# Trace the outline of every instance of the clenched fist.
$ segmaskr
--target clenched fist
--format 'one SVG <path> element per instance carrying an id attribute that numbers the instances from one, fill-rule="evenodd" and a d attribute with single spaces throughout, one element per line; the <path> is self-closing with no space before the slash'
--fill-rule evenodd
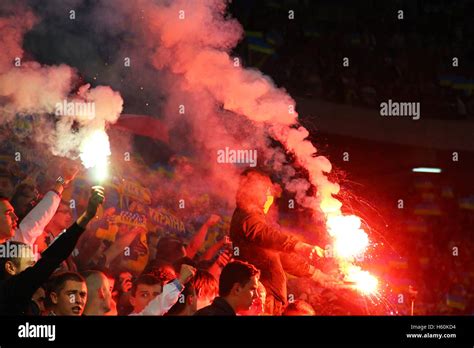
<path id="1" fill-rule="evenodd" d="M 183 264 L 181 267 L 178 280 L 179 280 L 180 283 L 184 285 L 185 284 L 195 275 L 196 271 L 197 270 L 193 267 L 189 265 Z"/>
<path id="2" fill-rule="evenodd" d="M 86 212 L 87 216 L 91 219 L 96 215 L 98 207 L 104 202 L 105 196 L 104 192 L 104 188 L 100 186 L 93 186 L 91 190 L 91 196 L 90 196 Z"/>
<path id="3" fill-rule="evenodd" d="M 218 223 L 221 219 L 221 217 L 219 215 L 213 214 L 208 218 L 207 222 L 206 222 L 209 227 L 213 226 Z"/>

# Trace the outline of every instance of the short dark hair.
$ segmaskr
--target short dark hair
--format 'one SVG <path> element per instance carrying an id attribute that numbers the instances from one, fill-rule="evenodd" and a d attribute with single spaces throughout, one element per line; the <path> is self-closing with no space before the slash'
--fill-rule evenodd
<path id="1" fill-rule="evenodd" d="M 8 201 L 9 203 L 9 198 L 5 196 L 0 194 L 0 201 Z"/>
<path id="2" fill-rule="evenodd" d="M 19 252 L 15 253 L 18 255 L 15 257 L 11 257 L 9 252 L 7 252 L 5 256 L 1 257 L 0 258 L 0 280 L 6 279 L 8 275 L 6 274 L 5 269 L 5 264 L 9 261 L 11 261 L 15 266 L 19 267 L 20 265 L 20 261 L 22 257 L 23 253 Z M 22 242 L 9 240 L 5 242 L 0 244 L 0 248 L 4 249 L 6 251 L 10 249 L 12 244 L 20 250 L 21 246 L 25 247 L 29 247 L 30 246 L 25 243 Z"/>
<path id="3" fill-rule="evenodd" d="M 133 284 L 131 290 L 131 294 L 134 298 L 136 296 L 136 292 L 138 285 L 142 284 L 149 285 L 153 285 L 162 284 L 158 278 L 154 275 L 152 274 L 142 274 Z"/>
<path id="4" fill-rule="evenodd" d="M 278 185 L 274 184 L 270 176 L 264 172 L 257 170 L 247 170 L 241 175 L 238 189 L 236 195 L 236 203 L 238 207 L 245 210 L 252 209 L 252 206 L 256 204 L 262 195 L 262 190 L 266 189 L 270 189 L 273 196 L 281 196 L 281 190 Z"/>
<path id="5" fill-rule="evenodd" d="M 14 207 L 17 203 L 18 198 L 19 198 L 24 195 L 26 191 L 37 191 L 36 185 L 35 187 L 34 185 L 27 183 L 23 183 L 19 185 L 18 185 L 15 190 L 11 199 L 11 202 Z"/>
<path id="6" fill-rule="evenodd" d="M 31 191 L 35 191 L 37 196 L 39 194 L 37 189 L 36 186 L 28 183 L 23 183 L 19 185 L 18 185 L 10 201 L 10 202 L 14 208 L 20 221 L 31 211 L 38 201 L 39 197 L 35 197 L 29 204 L 26 208 L 26 211 L 20 213 L 18 203 L 20 197 L 24 196 L 26 191 L 30 190 Z"/>
<path id="7" fill-rule="evenodd" d="M 27 190 L 31 190 L 32 191 L 36 190 L 36 186 L 28 183 L 22 183 L 17 186 L 13 195 L 13 197 L 17 197 L 23 195 Z"/>
<path id="8" fill-rule="evenodd" d="M 251 264 L 246 262 L 240 261 L 237 260 L 229 263 L 223 268 L 219 280 L 219 296 L 223 297 L 229 295 L 231 290 L 235 283 L 239 283 L 240 285 L 244 286 L 250 281 L 251 277 L 260 275 L 260 271 Z"/>
<path id="9" fill-rule="evenodd" d="M 82 275 L 78 273 L 74 272 L 59 272 L 52 275 L 52 276 L 43 287 L 46 293 L 45 300 L 45 307 L 51 307 L 52 305 L 50 294 L 53 292 L 59 294 L 64 287 L 67 281 L 73 281 L 86 283 L 86 281 Z"/>
<path id="10" fill-rule="evenodd" d="M 62 272 L 54 274 L 53 275 L 48 283 L 48 290 L 51 292 L 59 293 L 64 287 L 64 286 L 67 281 L 86 282 L 85 278 L 80 274 L 75 272 Z"/>

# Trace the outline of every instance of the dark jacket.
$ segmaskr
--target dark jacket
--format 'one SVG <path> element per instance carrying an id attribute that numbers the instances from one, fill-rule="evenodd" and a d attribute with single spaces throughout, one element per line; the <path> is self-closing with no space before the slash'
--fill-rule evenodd
<path id="1" fill-rule="evenodd" d="M 194 314 L 196 316 L 236 316 L 236 314 L 232 307 L 228 304 L 226 300 L 221 297 L 216 297 L 211 305 L 208 306 L 201 309 Z"/>
<path id="2" fill-rule="evenodd" d="M 275 299 L 285 304 L 287 299 L 286 278 L 285 271 L 293 275 L 300 277 L 310 276 L 309 268 L 309 264 L 305 262 L 297 255 L 292 253 L 298 240 L 291 236 L 283 233 L 279 230 L 269 225 L 266 220 L 263 212 L 247 212 L 239 208 L 234 211 L 231 223 L 230 230 L 230 236 L 232 240 L 234 248 L 238 246 L 239 256 L 235 257 L 252 264 L 261 271 L 261 275 L 260 280 L 266 288 L 267 292 L 273 295 Z"/>
<path id="3" fill-rule="evenodd" d="M 22 315 L 28 312 L 28 308 L 33 294 L 50 276 L 72 252 L 76 244 L 84 229 L 75 223 L 58 237 L 43 253 L 41 259 L 38 260 L 34 266 L 30 267 L 18 274 L 0 281 L 0 315 Z"/>

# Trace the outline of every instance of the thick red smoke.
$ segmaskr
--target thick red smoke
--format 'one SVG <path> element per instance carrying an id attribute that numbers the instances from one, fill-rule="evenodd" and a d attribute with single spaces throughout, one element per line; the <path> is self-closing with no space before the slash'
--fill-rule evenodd
<path id="1" fill-rule="evenodd" d="M 338 212 L 341 204 L 331 196 L 339 191 L 339 185 L 330 182 L 325 173 L 331 172 L 331 164 L 325 157 L 316 155 L 317 150 L 308 139 L 309 132 L 298 124 L 294 100 L 281 88 L 277 88 L 270 78 L 256 70 L 242 67 L 242 63 L 230 55 L 230 51 L 241 39 L 243 30 L 238 22 L 224 16 L 227 1 L 218 0 L 200 1 L 183 1 L 167 2 L 138 1 L 136 8 L 131 8 L 125 0 L 113 5 L 128 13 L 132 30 L 136 33 L 140 44 L 152 53 L 150 60 L 156 69 L 169 71 L 171 80 L 166 118 L 171 123 L 178 122 L 176 112 L 178 105 L 183 104 L 191 111 L 187 119 L 193 126 L 192 138 L 202 146 L 202 150 L 207 152 L 209 163 L 215 163 L 215 151 L 226 146 L 244 148 L 252 145 L 259 149 L 259 163 L 270 159 L 274 170 L 282 173 L 287 189 L 295 193 L 299 203 L 316 211 L 322 208 L 325 213 Z M 285 150 L 295 155 L 297 164 L 308 170 L 310 183 L 318 188 L 317 197 L 308 196 L 309 181 L 299 178 L 293 180 L 291 176 L 294 172 L 279 151 L 271 147 L 267 141 L 268 136 L 283 144 Z M 235 187 L 235 175 L 225 175 L 223 166 L 213 165 L 213 176 L 218 183 L 224 177 Z M 235 130 L 240 127 L 247 128 L 249 123 L 241 121 L 241 117 L 245 118 L 256 131 L 244 140 L 235 136 Z M 222 130 L 222 125 L 227 117 L 223 110 L 232 112 L 236 121 Z"/>
<path id="2" fill-rule="evenodd" d="M 317 156 L 317 150 L 308 139 L 308 131 L 299 124 L 294 101 L 283 88 L 277 88 L 270 78 L 256 70 L 243 67 L 241 61 L 229 53 L 243 36 L 243 30 L 239 23 L 226 15 L 227 0 L 191 1 L 136 1 L 119 0 L 111 2 L 99 2 L 90 17 L 97 27 L 97 34 L 118 32 L 120 19 L 127 19 L 127 28 L 134 40 L 124 41 L 114 66 L 117 70 L 124 56 L 139 57 L 138 62 L 147 64 L 131 65 L 137 75 L 147 75 L 147 65 L 162 73 L 162 80 L 156 81 L 161 93 L 166 93 L 162 117 L 170 130 L 170 144 L 176 152 L 190 153 L 198 167 L 189 190 L 212 191 L 229 203 L 233 201 L 238 182 L 238 176 L 245 166 L 217 163 L 217 152 L 227 147 L 238 150 L 258 150 L 258 165 L 270 166 L 279 174 L 288 190 L 295 193 L 297 201 L 303 206 L 326 213 L 339 213 L 341 204 L 331 196 L 339 191 L 339 186 L 329 181 L 325 173 L 331 172 L 331 163 L 323 156 Z M 3 108 L 11 113 L 51 113 L 56 103 L 65 98 L 72 100 L 77 97 L 96 102 L 99 110 L 96 119 L 62 118 L 46 133 L 55 154 L 69 157 L 81 141 L 92 131 L 116 120 L 122 108 L 120 96 L 107 87 L 84 88 L 80 96 L 70 96 L 70 86 L 77 77 L 73 68 L 63 66 L 44 67 L 36 63 L 23 63 L 21 68 L 12 67 L 12 55 L 1 61 L 0 96 L 8 101 Z M 9 37 L 0 44 L 13 48 L 8 50 L 21 56 L 21 41 L 25 32 L 31 28 L 34 22 L 32 12 L 16 11 L 12 18 L 3 19 L 1 23 L 11 23 L 0 28 Z M 292 153 L 297 165 L 308 170 L 308 180 L 294 176 L 296 172 L 284 153 Z M 76 134 L 70 131 L 74 121 L 79 122 L 80 130 Z M 270 138 L 280 142 L 285 150 L 271 146 Z M 311 183 L 317 187 L 317 196 L 307 193 Z M 13 85 L 14 80 L 22 82 Z M 184 113 L 178 112 L 184 107 Z"/>

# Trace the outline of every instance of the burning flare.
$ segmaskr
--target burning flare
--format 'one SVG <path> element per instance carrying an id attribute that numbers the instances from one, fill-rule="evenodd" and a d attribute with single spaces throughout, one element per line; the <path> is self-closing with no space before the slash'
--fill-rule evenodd
<path id="1" fill-rule="evenodd" d="M 328 232 L 333 239 L 333 245 L 334 255 L 338 261 L 340 269 L 344 275 L 345 282 L 353 283 L 355 288 L 363 294 L 367 295 L 376 294 L 378 287 L 378 279 L 366 271 L 363 271 L 360 267 L 353 264 L 355 258 L 359 255 L 363 255 L 369 244 L 369 239 L 367 234 L 361 227 L 361 222 L 360 218 L 354 215 L 343 215 L 339 212 L 332 210 L 326 213 L 326 224 Z M 326 207 L 330 205 L 324 205 L 324 199 L 321 204 L 321 208 Z"/>
<path id="2" fill-rule="evenodd" d="M 85 168 L 92 168 L 94 179 L 100 183 L 106 179 L 108 172 L 108 159 L 111 154 L 109 139 L 107 133 L 103 130 L 95 130 L 82 141 L 80 148 L 80 157 Z"/>
<path id="3" fill-rule="evenodd" d="M 345 280 L 349 282 L 353 282 L 356 289 L 366 295 L 370 295 L 376 293 L 378 288 L 378 281 L 376 277 L 372 276 L 369 272 L 361 270 L 360 267 L 351 264 L 350 263 L 345 271 L 346 276 Z"/>
<path id="4" fill-rule="evenodd" d="M 360 228 L 361 222 L 359 217 L 353 215 L 347 216 L 340 215 L 336 216 L 332 216 L 327 219 L 326 225 L 327 225 L 329 234 L 333 237 L 335 254 L 342 258 L 347 258 L 354 257 L 359 254 L 362 254 L 366 249 L 369 243 L 368 237 L 366 232 Z"/>

